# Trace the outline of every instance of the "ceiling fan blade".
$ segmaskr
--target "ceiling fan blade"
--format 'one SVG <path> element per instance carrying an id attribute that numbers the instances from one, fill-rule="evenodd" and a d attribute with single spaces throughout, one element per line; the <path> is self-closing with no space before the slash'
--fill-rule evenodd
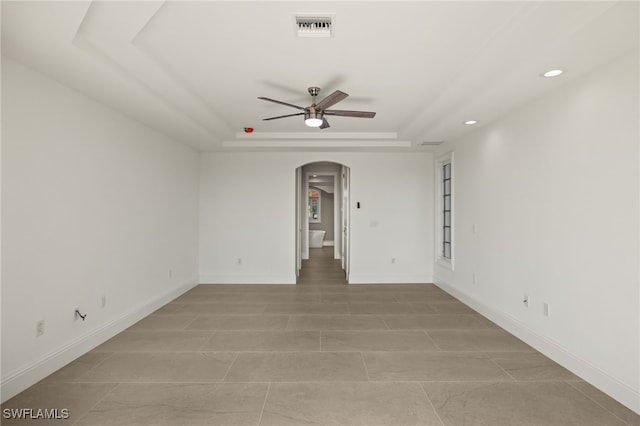
<path id="1" fill-rule="evenodd" d="M 339 102 L 349 96 L 349 95 L 339 90 L 336 90 L 331 94 L 326 97 L 315 105 L 317 110 L 324 110 Z"/>
<path id="2" fill-rule="evenodd" d="M 292 104 L 276 100 L 270 98 L 262 97 L 258 97 L 258 99 L 260 99 L 276 103 L 283 105 L 288 106 L 302 110 L 305 110 L 305 108 Z"/>
<path id="3" fill-rule="evenodd" d="M 336 110 L 325 110 L 324 113 L 326 115 L 340 116 L 353 117 L 367 118 L 371 118 L 375 117 L 376 113 L 375 112 L 361 111 Z"/>
<path id="4" fill-rule="evenodd" d="M 277 119 L 289 117 L 295 116 L 304 115 L 304 111 L 303 113 L 297 113 L 285 115 L 273 117 L 262 119 L 265 121 Z"/>
<path id="5" fill-rule="evenodd" d="M 322 126 L 319 126 L 320 129 L 329 128 L 330 126 L 328 122 L 325 117 L 323 117 L 323 121 L 321 125 Z"/>

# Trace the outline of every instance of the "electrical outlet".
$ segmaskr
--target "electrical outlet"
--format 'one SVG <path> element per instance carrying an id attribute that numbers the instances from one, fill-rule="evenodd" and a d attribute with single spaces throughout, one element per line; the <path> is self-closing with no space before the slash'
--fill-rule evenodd
<path id="1" fill-rule="evenodd" d="M 524 307 L 529 307 L 529 296 L 526 294 L 524 294 L 523 299 L 523 303 Z"/>
<path id="2" fill-rule="evenodd" d="M 43 335 L 45 330 L 44 328 L 45 324 L 44 320 L 41 320 L 36 322 L 36 337 Z"/>

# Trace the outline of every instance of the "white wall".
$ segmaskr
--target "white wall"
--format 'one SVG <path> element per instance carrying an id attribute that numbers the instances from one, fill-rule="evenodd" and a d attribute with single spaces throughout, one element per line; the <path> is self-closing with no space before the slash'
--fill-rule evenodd
<path id="1" fill-rule="evenodd" d="M 431 154 L 423 153 L 206 153 L 201 156 L 200 279 L 202 283 L 295 283 L 295 169 L 307 163 L 318 161 L 331 161 L 349 166 L 351 170 L 351 282 L 432 282 L 433 272 L 433 167 Z M 269 191 L 259 191 L 265 181 L 269 182 Z M 361 209 L 354 208 L 357 201 L 361 202 Z M 391 257 L 396 258 L 396 264 L 391 263 Z"/>
<path id="2" fill-rule="evenodd" d="M 197 153 L 47 78 L 3 57 L 2 62 L 2 226 L 2 399 L 7 399 L 118 332 L 197 283 L 198 171 Z M 86 321 L 74 321 L 75 306 L 88 315 Z M 37 320 L 45 320 L 45 334 L 36 338 Z M 106 298 L 106 307 L 101 307 L 103 294 Z"/>
<path id="3" fill-rule="evenodd" d="M 638 52 L 604 67 L 480 130 L 443 147 L 439 152 L 455 151 L 455 271 L 451 272 L 438 265 L 434 274 L 438 283 L 550 356 L 635 410 L 640 411 L 640 387 L 639 200 L 639 115 Z M 544 302 L 550 304 L 551 316 L 543 316 Z M 526 309 L 521 302 L 526 292 L 531 298 Z M 475 271 L 477 281 L 471 282 Z"/>

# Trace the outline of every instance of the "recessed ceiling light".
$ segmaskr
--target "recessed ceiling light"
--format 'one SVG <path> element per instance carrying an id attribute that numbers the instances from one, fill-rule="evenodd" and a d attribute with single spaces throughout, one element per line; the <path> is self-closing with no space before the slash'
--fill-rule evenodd
<path id="1" fill-rule="evenodd" d="M 543 77 L 548 77 L 548 78 L 552 77 L 556 77 L 561 75 L 565 71 L 558 69 L 553 69 L 555 70 L 550 70 L 543 73 Z"/>
<path id="2" fill-rule="evenodd" d="M 469 120 L 464 122 L 465 125 L 473 125 L 478 123 L 478 121 L 476 120 Z"/>

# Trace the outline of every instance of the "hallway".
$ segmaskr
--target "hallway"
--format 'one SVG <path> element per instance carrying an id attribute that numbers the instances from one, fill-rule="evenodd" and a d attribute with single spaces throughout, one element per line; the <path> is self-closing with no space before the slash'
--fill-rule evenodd
<path id="1" fill-rule="evenodd" d="M 298 277 L 297 284 L 330 285 L 347 285 L 345 274 L 341 267 L 341 261 L 334 259 L 334 247 L 330 246 L 326 246 L 321 248 L 309 248 L 309 259 L 302 261 L 302 268 Z"/>

